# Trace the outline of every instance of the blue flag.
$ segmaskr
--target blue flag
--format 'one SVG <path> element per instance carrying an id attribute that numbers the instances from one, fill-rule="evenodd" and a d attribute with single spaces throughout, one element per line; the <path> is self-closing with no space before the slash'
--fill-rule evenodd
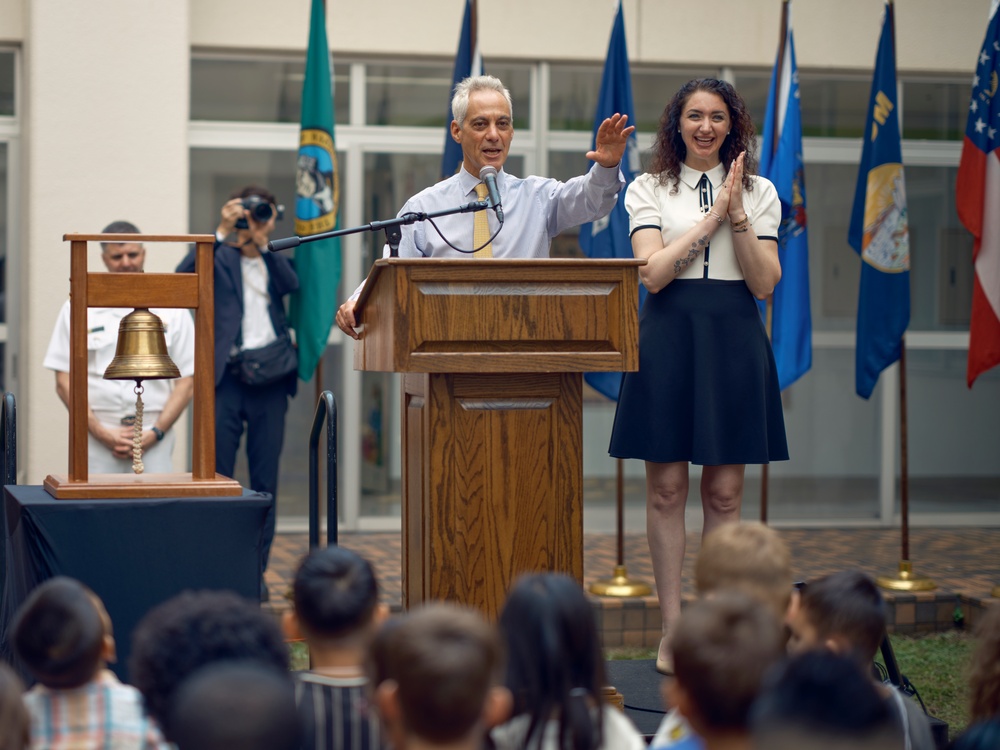
<path id="1" fill-rule="evenodd" d="M 454 65 L 452 86 L 449 92 L 448 109 L 445 121 L 445 143 L 440 175 L 444 179 L 456 174 L 461 165 L 463 158 L 461 146 L 455 142 L 451 134 L 450 125 L 453 119 L 450 104 L 455 86 L 467 77 L 483 75 L 482 60 L 478 44 L 477 31 L 477 11 L 476 0 L 465 0 L 465 8 L 457 52 Z"/>
<path id="2" fill-rule="evenodd" d="M 332 63 L 326 32 L 324 0 L 312 0 L 309 41 L 302 98 L 300 139 L 296 173 L 295 233 L 304 236 L 332 231 L 338 226 L 339 180 L 334 134 L 334 117 Z M 341 272 L 340 239 L 333 238 L 304 244 L 296 250 L 295 261 L 300 287 L 291 297 L 290 312 L 291 324 L 295 328 L 299 357 L 299 377 L 305 381 L 311 378 L 325 350 L 337 307 L 337 290 Z"/>
<path id="3" fill-rule="evenodd" d="M 887 2 L 878 50 L 865 130 L 863 134 L 863 150 L 848 237 L 849 243 L 862 258 L 857 325 L 856 352 L 856 391 L 860 397 L 869 398 L 882 371 L 900 358 L 903 335 L 908 325 L 910 312 L 910 259 L 907 209 L 899 124 L 895 59 L 893 5 Z"/>
<path id="4" fill-rule="evenodd" d="M 785 1 L 785 34 L 779 50 L 771 80 L 763 133 L 760 173 L 775 185 L 781 205 L 782 219 L 778 236 L 778 250 L 782 276 L 772 295 L 771 341 L 777 368 L 780 389 L 784 390 L 811 368 L 812 350 L 805 183 L 802 150 L 802 131 L 799 86 L 790 13 L 790 2 Z"/>
<path id="5" fill-rule="evenodd" d="M 623 11 L 619 2 L 610 40 L 595 117 L 591 149 L 595 147 L 597 131 L 603 120 L 617 112 L 628 116 L 630 124 L 634 123 L 634 111 L 630 71 L 627 51 Z M 608 217 L 581 226 L 579 240 L 583 251 L 589 258 L 634 258 L 629 235 L 629 218 L 625 208 L 623 190 Z M 609 398 L 617 401 L 622 373 L 614 372 L 585 373 L 585 380 L 593 388 Z M 640 169 L 637 140 L 634 132 L 629 139 L 620 167 L 627 185 L 631 183 Z M 640 285 L 640 308 L 645 298 L 646 290 Z"/>

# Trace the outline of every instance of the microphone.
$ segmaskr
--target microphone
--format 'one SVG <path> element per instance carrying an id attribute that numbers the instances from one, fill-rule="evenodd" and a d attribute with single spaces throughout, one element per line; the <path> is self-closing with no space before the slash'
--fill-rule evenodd
<path id="1" fill-rule="evenodd" d="M 480 178 L 485 184 L 487 188 L 490 201 L 494 210 L 498 221 L 502 224 L 504 220 L 499 191 L 496 180 L 497 171 L 493 166 L 487 165 L 482 167 L 479 174 Z"/>
<path id="2" fill-rule="evenodd" d="M 268 242 L 267 249 L 272 252 L 276 252 L 290 249 L 299 246 L 301 243 L 300 238 L 296 236 L 285 238 Z"/>

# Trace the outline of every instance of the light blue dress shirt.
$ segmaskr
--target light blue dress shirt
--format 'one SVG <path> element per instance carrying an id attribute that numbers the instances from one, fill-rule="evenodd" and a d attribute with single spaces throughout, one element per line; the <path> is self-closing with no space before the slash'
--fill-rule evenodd
<path id="1" fill-rule="evenodd" d="M 497 258 L 548 258 L 550 239 L 571 227 L 605 217 L 611 210 L 625 181 L 618 167 L 607 168 L 594 164 L 588 173 L 565 182 L 539 177 L 518 178 L 502 170 L 496 175 L 505 222 L 492 244 L 493 256 Z M 477 201 L 475 186 L 481 181 L 463 168 L 459 173 L 418 193 L 405 203 L 397 216 L 411 212 L 428 213 Z M 399 257 L 471 258 L 451 248 L 428 221 L 403 226 Z M 438 218 L 433 220 L 443 235 L 454 245 L 464 250 L 473 250 L 474 216 L 468 212 Z M 488 210 L 491 235 L 497 231 L 499 224 L 493 211 Z M 388 258 L 388 245 L 383 255 Z"/>
<path id="2" fill-rule="evenodd" d="M 571 227 L 597 220 L 609 214 L 626 182 L 618 166 L 608 168 L 595 163 L 587 173 L 564 182 L 536 176 L 519 178 L 500 170 L 497 179 L 505 222 L 492 242 L 493 258 L 548 258 L 551 239 Z M 402 226 L 399 257 L 472 258 L 474 213 L 454 214 L 433 219 L 441 235 L 428 220 Z M 455 175 L 425 189 L 408 200 L 396 216 L 408 213 L 429 213 L 477 201 L 475 187 L 481 180 L 463 168 Z M 487 210 L 491 235 L 500 227 L 493 211 Z M 453 245 L 470 253 L 463 253 L 448 246 L 441 234 Z M 363 281 L 350 298 L 356 300 L 362 287 Z M 382 257 L 389 257 L 389 247 L 385 244 Z"/>

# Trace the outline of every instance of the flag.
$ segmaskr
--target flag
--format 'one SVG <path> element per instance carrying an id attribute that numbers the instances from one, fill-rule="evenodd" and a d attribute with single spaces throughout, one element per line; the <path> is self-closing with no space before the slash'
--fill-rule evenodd
<path id="1" fill-rule="evenodd" d="M 811 368 L 812 350 L 807 231 L 800 96 L 789 0 L 784 0 L 783 32 L 770 85 L 763 135 L 760 174 L 775 184 L 781 205 L 782 218 L 778 236 L 778 250 L 782 276 L 772 295 L 771 341 L 777 368 L 780 389 L 784 390 Z"/>
<path id="2" fill-rule="evenodd" d="M 869 398 L 882 370 L 900 358 L 903 335 L 908 325 L 910 312 L 909 238 L 905 186 L 901 152 L 895 61 L 893 4 L 886 3 L 863 139 L 863 149 L 848 238 L 850 244 L 862 258 L 857 323 L 856 352 L 856 392 L 863 398 Z"/>
<path id="3" fill-rule="evenodd" d="M 1000 211 L 1000 166 L 998 150 L 1000 146 L 1000 97 L 996 97 L 1000 72 L 1000 15 L 997 11 L 998 0 L 993 0 L 985 39 L 977 61 L 962 152 L 957 176 L 956 193 L 957 210 L 961 222 L 974 236 L 974 276 L 967 372 L 967 382 L 970 389 L 978 375 L 1000 363 Z"/>
<path id="4" fill-rule="evenodd" d="M 634 111 L 631 80 L 625 33 L 623 10 L 619 1 L 613 26 L 605 64 L 595 117 L 591 148 L 595 147 L 597 131 L 602 121 L 615 113 L 627 114 L 630 124 L 634 124 Z M 623 190 L 609 215 L 592 223 L 583 224 L 580 229 L 579 241 L 584 253 L 590 258 L 633 258 L 629 232 L 629 218 L 625 208 Z M 621 373 L 614 372 L 585 373 L 585 380 L 593 388 L 609 398 L 616 400 L 620 391 Z M 634 131 L 629 139 L 620 165 L 627 187 L 640 170 L 638 145 Z M 645 298 L 645 288 L 640 286 L 640 308 Z"/>
<path id="5" fill-rule="evenodd" d="M 467 77 L 483 75 L 482 60 L 478 44 L 477 31 L 477 0 L 465 0 L 465 9 L 454 66 L 452 86 L 449 92 L 448 107 L 445 122 L 445 143 L 440 175 L 444 179 L 456 174 L 461 165 L 463 156 L 460 144 L 456 143 L 451 134 L 450 123 L 452 122 L 451 99 L 455 86 Z"/>
<path id="6" fill-rule="evenodd" d="M 295 233 L 301 237 L 335 230 L 338 224 L 339 178 L 335 144 L 332 63 L 326 33 L 324 0 L 312 0 L 309 41 L 302 98 L 300 141 L 296 172 Z M 305 381 L 311 378 L 324 352 L 337 307 L 336 301 L 341 269 L 340 239 L 333 238 L 302 244 L 296 249 L 295 262 L 300 288 L 291 298 L 290 313 L 291 325 L 295 328 L 299 357 L 298 376 Z"/>

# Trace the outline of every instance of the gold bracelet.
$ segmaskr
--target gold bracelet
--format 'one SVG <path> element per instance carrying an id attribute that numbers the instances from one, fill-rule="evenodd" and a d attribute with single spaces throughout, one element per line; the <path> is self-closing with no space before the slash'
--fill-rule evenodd
<path id="1" fill-rule="evenodd" d="M 724 218 L 716 213 L 712 210 L 709 210 L 706 215 L 714 218 L 719 224 L 723 223 Z"/>
<path id="2" fill-rule="evenodd" d="M 746 224 L 740 228 L 738 228 L 734 225 L 732 229 L 732 233 L 743 233 L 748 231 L 752 225 L 750 224 Z"/>
<path id="3" fill-rule="evenodd" d="M 732 222 L 732 227 L 734 231 L 745 230 L 745 227 L 749 224 L 750 218 L 748 214 L 745 214 L 744 218 L 737 222 Z"/>

